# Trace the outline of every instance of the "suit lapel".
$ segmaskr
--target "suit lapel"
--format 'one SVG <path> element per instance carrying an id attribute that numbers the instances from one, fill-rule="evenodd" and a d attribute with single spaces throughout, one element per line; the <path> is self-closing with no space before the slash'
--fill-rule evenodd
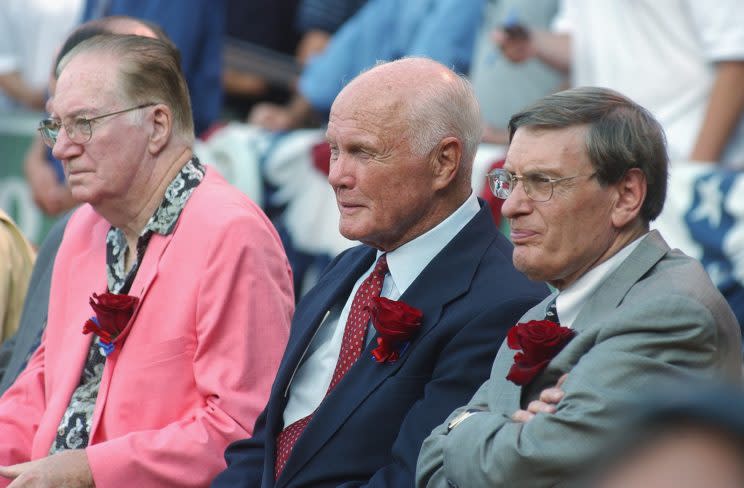
<path id="1" fill-rule="evenodd" d="M 376 254 L 375 249 L 365 246 L 359 246 L 350 250 L 339 258 L 322 277 L 309 293 L 299 303 L 293 318 L 291 336 L 278 371 L 267 410 L 266 429 L 268 433 L 266 440 L 266 453 L 273 453 L 265 457 L 263 480 L 273 479 L 274 458 L 276 436 L 283 427 L 283 414 L 292 380 L 315 334 L 331 308 L 338 304 L 342 304 L 348 297 L 354 284 L 361 274 L 371 266 Z M 287 479 L 286 467 L 280 480 Z"/>
<path id="2" fill-rule="evenodd" d="M 590 326 L 594 317 L 601 316 L 608 310 L 616 308 L 621 302 L 632 286 L 642 278 L 670 249 L 666 243 L 657 231 L 652 231 L 641 241 L 636 249 L 605 279 L 597 290 L 582 308 L 574 322 L 574 327 L 578 333 Z"/>
<path id="3" fill-rule="evenodd" d="M 280 486 L 293 477 L 322 447 L 365 400 L 376 391 L 385 380 L 396 373 L 405 363 L 408 356 L 413 353 L 420 339 L 432 331 L 439 323 L 442 312 L 446 305 L 468 291 L 480 261 L 493 239 L 482 238 L 495 229 L 488 209 L 482 209 L 467 226 L 432 260 L 400 298 L 404 302 L 423 311 L 422 329 L 398 361 L 391 363 L 378 363 L 373 360 L 371 352 L 376 346 L 375 335 L 362 353 L 359 359 L 329 395 L 323 401 L 305 431 L 295 445 L 291 456 L 279 480 Z M 365 268 L 371 266 L 371 258 Z M 361 271 L 353 279 L 358 279 Z"/>
<path id="4" fill-rule="evenodd" d="M 46 374 L 52 378 L 48 383 L 58 385 L 48 407 L 48 417 L 55 421 L 41 424 L 39 431 L 40 443 L 48 447 L 53 444 L 59 422 L 69 405 L 71 396 L 80 383 L 81 373 L 88 355 L 93 334 L 85 335 L 82 331 L 85 321 L 94 314 L 88 302 L 93 292 L 101 292 L 106 290 L 105 263 L 105 247 L 76 247 L 72 244 L 62 242 L 59 251 L 64 258 L 52 269 L 59 269 L 59 275 L 53 274 L 50 292 L 49 311 L 48 319 L 55 322 L 46 329 L 53 331 L 62 331 L 60 336 L 45 334 L 43 341 L 59 341 L 65 344 L 66 353 L 46 356 Z M 104 221 L 97 221 L 94 227 L 89 232 L 93 239 L 104 243 L 104 237 L 108 227 Z"/>
<path id="5" fill-rule="evenodd" d="M 176 231 L 166 236 L 155 233 L 151 238 L 139 269 L 132 284 L 129 295 L 136 296 L 140 299 L 126 327 L 136 327 L 136 319 L 145 301 L 148 292 L 158 274 L 159 264 Z M 126 339 L 122 344 L 118 344 L 115 350 L 107 357 L 95 405 L 91 426 L 90 438 L 91 442 L 95 441 L 96 430 L 105 405 L 112 376 L 115 369 L 120 350 L 127 345 Z"/>
<path id="6" fill-rule="evenodd" d="M 87 251 L 73 257 L 70 261 L 69 270 L 73 270 L 76 275 L 88 277 L 101 277 L 96 280 L 98 284 L 91 288 L 91 281 L 84 279 L 64 279 L 69 285 L 68 289 L 56 288 L 66 299 L 58 302 L 59 306 L 64 308 L 64 312 L 56 311 L 54 315 L 56 319 L 64 321 L 64 340 L 70 353 L 58 357 L 66 363 L 47 366 L 58 379 L 59 391 L 49 409 L 59 411 L 51 416 L 59 422 L 68 406 L 71 396 L 80 383 L 81 373 L 88 355 L 93 334 L 86 335 L 82 333 L 83 325 L 88 318 L 93 315 L 93 311 L 88 304 L 88 299 L 93 292 L 105 290 L 106 283 L 105 274 L 101 273 L 100 263 L 106 258 L 102 253 L 91 260 Z M 51 435 L 49 445 L 53 442 L 56 429 Z M 59 424 L 54 424 L 55 429 Z"/>
<path id="7" fill-rule="evenodd" d="M 576 334 L 580 334 L 596 322 L 596 318 L 602 316 L 619 305 L 633 285 L 639 281 L 670 249 L 658 232 L 652 231 L 646 236 L 623 262 L 603 281 L 599 287 L 583 305 L 573 325 Z M 520 404 L 524 407 L 530 399 L 536 398 L 543 389 L 554 386 L 559 378 L 542 372 L 530 383 L 522 388 Z M 559 354 L 551 362 L 552 370 L 568 371 L 572 366 L 570 357 Z M 539 315 L 538 310 L 543 312 L 554 295 L 550 296 L 539 305 L 533 308 L 534 314 Z M 507 372 L 511 364 L 507 362 L 504 366 Z M 543 318 L 535 316 L 530 319 L 538 319 Z"/>
<path id="8" fill-rule="evenodd" d="M 322 277 L 312 290 L 313 295 L 305 298 L 309 302 L 313 302 L 313 306 L 304 309 L 301 302 L 297 309 L 303 308 L 301 312 L 294 317 L 292 334 L 295 335 L 288 345 L 277 376 L 277 383 L 281 388 L 281 393 L 285 395 L 291 383 L 292 377 L 323 320 L 334 305 L 341 303 L 348 298 L 351 288 L 362 273 L 371 266 L 375 256 L 375 250 L 365 246 L 361 246 L 350 251 L 349 262 L 341 261 Z"/>

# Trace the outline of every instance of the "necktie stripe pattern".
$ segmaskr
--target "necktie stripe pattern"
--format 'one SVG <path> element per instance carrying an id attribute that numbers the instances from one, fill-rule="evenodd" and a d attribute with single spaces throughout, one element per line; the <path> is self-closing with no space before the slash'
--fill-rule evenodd
<path id="1" fill-rule="evenodd" d="M 339 357 L 329 386 L 326 395 L 332 390 L 349 370 L 360 356 L 363 349 L 367 328 L 370 318 L 366 307 L 371 304 L 372 300 L 380 295 L 384 278 L 388 271 L 386 255 L 382 254 L 378 260 L 372 272 L 361 284 L 354 297 L 344 331 Z M 314 412 L 296 421 L 283 429 L 277 437 L 274 475 L 276 480 L 283 470 L 296 442 L 313 416 Z"/>

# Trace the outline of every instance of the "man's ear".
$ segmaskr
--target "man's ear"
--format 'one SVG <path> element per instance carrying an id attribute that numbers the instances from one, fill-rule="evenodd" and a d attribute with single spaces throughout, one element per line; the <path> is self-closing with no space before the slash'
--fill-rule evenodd
<path id="1" fill-rule="evenodd" d="M 440 141 L 433 155 L 432 167 L 434 179 L 434 190 L 440 190 L 449 186 L 452 181 L 457 175 L 460 168 L 462 155 L 462 145 L 461 141 L 454 137 L 446 137 Z"/>
<path id="2" fill-rule="evenodd" d="M 612 213 L 612 223 L 617 228 L 623 228 L 638 217 L 645 199 L 647 191 L 647 184 L 645 174 L 638 168 L 630 168 L 624 175 L 621 180 L 613 185 L 617 192 L 617 198 Z"/>
<path id="3" fill-rule="evenodd" d="M 149 151 L 153 154 L 157 154 L 163 149 L 170 138 L 173 128 L 173 115 L 169 107 L 164 104 L 157 104 L 152 112 L 152 129 L 148 146 Z"/>

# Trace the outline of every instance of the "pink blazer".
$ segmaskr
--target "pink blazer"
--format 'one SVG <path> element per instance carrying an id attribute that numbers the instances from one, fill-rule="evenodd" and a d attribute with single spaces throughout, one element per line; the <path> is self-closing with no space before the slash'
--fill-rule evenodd
<path id="1" fill-rule="evenodd" d="M 141 298 L 126 342 L 107 358 L 95 408 L 87 456 L 97 487 L 206 486 L 224 466 L 223 452 L 228 443 L 251 435 L 254 421 L 264 407 L 288 337 L 294 302 L 290 269 L 277 233 L 259 208 L 210 169 L 204 179 L 191 196 L 171 236 L 153 235 L 130 293 Z M 59 422 L 79 381 L 92 336 L 82 334 L 83 323 L 93 314 L 88 302 L 91 293 L 106 291 L 105 237 L 110 225 L 86 204 L 72 215 L 56 260 L 52 281 L 48 326 L 41 346 L 35 353 L 25 371 L 0 400 L 0 464 L 13 464 L 47 456 Z"/>

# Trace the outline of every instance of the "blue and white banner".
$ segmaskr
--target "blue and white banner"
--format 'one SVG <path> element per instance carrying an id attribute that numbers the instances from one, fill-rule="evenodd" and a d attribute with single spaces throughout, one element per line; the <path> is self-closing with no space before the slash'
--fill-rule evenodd
<path id="1" fill-rule="evenodd" d="M 737 172 L 706 164 L 682 162 L 674 162 L 671 168 L 667 199 L 662 215 L 652 225 L 660 231 L 669 244 L 700 260 L 713 281 L 730 303 L 741 324 L 744 318 L 744 172 Z"/>

